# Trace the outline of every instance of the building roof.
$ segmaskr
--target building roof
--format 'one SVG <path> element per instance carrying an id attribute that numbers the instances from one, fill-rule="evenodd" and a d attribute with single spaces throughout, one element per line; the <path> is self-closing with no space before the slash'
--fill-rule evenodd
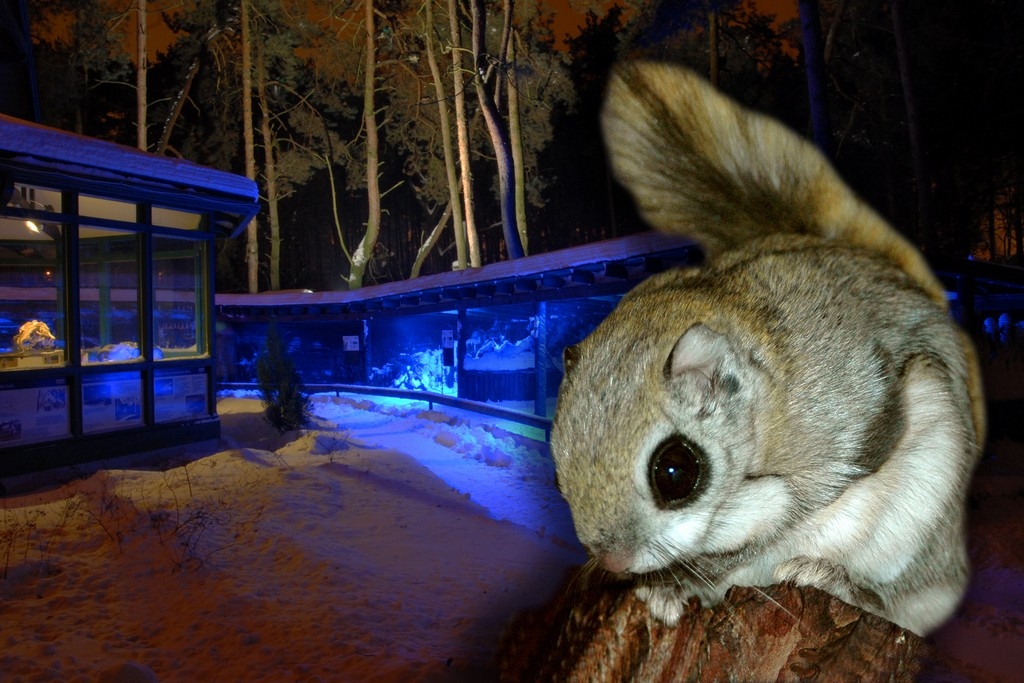
<path id="1" fill-rule="evenodd" d="M 217 209 L 236 217 L 229 229 L 234 235 L 255 215 L 259 206 L 258 188 L 252 180 L 235 174 L 217 170 L 186 160 L 156 155 L 130 147 L 51 128 L 0 114 L 0 165 L 28 170 L 44 177 L 51 174 L 55 178 L 50 185 L 66 186 L 69 182 L 92 186 L 101 184 L 125 196 L 148 196 L 173 205 L 192 204 L 215 205 Z"/>
<path id="2" fill-rule="evenodd" d="M 441 273 L 348 291 L 326 292 L 296 291 L 268 292 L 257 294 L 217 294 L 216 299 L 218 314 L 227 318 L 247 319 L 268 317 L 305 320 L 362 318 L 380 315 L 426 313 L 435 311 L 624 293 L 648 276 L 674 266 L 691 265 L 700 262 L 701 253 L 694 241 L 654 232 L 645 232 L 628 236 L 491 264 L 479 268 Z"/>

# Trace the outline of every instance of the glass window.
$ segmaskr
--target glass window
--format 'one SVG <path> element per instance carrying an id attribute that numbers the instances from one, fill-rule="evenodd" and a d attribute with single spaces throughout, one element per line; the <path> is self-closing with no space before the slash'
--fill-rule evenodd
<path id="1" fill-rule="evenodd" d="M 157 360 L 190 357 L 204 357 L 208 352 L 206 333 L 206 244 L 198 241 L 157 236 L 154 240 L 153 279 L 155 291 L 154 328 L 154 354 Z"/>
<path id="2" fill-rule="evenodd" d="M 0 217 L 0 370 L 34 368 L 65 364 L 65 350 L 64 285 L 62 225 L 41 221 Z"/>
<path id="3" fill-rule="evenodd" d="M 454 347 L 458 322 L 457 314 L 453 311 L 440 313 L 376 319 L 371 322 L 371 336 L 374 349 L 373 364 L 367 372 L 370 385 L 419 390 L 459 396 L 458 378 L 454 355 Z M 287 342 L 289 353 L 305 356 L 306 350 L 302 347 L 305 334 L 297 335 Z"/>
<path id="4" fill-rule="evenodd" d="M 537 327 L 536 311 L 534 305 L 517 305 L 468 310 L 466 316 L 466 353 L 463 366 L 467 370 L 499 372 L 529 370 L 535 366 L 534 344 Z"/>
<path id="5" fill-rule="evenodd" d="M 87 217 L 100 218 L 133 223 L 138 222 L 137 204 L 85 195 L 79 195 L 79 215 Z"/>
<path id="6" fill-rule="evenodd" d="M 47 188 L 24 185 L 15 183 L 12 195 L 6 206 L 31 210 L 54 212 L 62 212 L 62 195 L 60 191 Z"/>
<path id="7" fill-rule="evenodd" d="M 87 227 L 82 227 L 79 240 L 81 357 L 83 365 L 99 363 L 126 362 L 140 359 L 139 276 L 139 235 L 127 232 Z"/>
<path id="8" fill-rule="evenodd" d="M 200 214 L 165 208 L 163 207 L 153 206 L 151 210 L 151 219 L 153 225 L 188 230 L 197 230 L 202 227 L 204 220 L 204 216 Z"/>

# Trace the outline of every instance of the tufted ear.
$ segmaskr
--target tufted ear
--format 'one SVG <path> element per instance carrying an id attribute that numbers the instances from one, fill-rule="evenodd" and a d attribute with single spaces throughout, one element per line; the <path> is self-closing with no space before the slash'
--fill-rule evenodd
<path id="1" fill-rule="evenodd" d="M 701 414 L 711 414 L 720 402 L 734 394 L 739 388 L 739 379 L 726 369 L 732 365 L 733 350 L 726 336 L 713 330 L 702 323 L 697 323 L 685 331 L 676 343 L 666 364 L 665 373 L 667 380 L 681 391 L 696 398 L 700 404 Z"/>

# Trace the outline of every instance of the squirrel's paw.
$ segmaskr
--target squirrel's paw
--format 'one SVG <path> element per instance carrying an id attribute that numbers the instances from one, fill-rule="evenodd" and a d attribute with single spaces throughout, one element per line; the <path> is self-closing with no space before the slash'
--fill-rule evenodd
<path id="1" fill-rule="evenodd" d="M 675 626 L 678 622 L 688 603 L 688 597 L 678 586 L 664 585 L 641 585 L 636 587 L 636 595 L 646 603 L 652 616 L 669 626 Z"/>

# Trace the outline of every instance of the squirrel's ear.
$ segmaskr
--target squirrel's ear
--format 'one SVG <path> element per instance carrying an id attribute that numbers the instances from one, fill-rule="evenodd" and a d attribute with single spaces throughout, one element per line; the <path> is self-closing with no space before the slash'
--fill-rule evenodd
<path id="1" fill-rule="evenodd" d="M 579 352 L 578 345 L 571 345 L 566 347 L 563 352 L 563 363 L 565 374 L 568 375 L 576 364 L 579 358 Z"/>
<path id="2" fill-rule="evenodd" d="M 721 400 L 728 398 L 738 390 L 738 379 L 724 369 L 732 355 L 732 349 L 725 335 L 718 333 L 701 323 L 697 323 L 684 332 L 675 344 L 666 364 L 665 371 L 666 379 L 682 391 L 695 393 L 701 405 L 701 413 L 710 414 Z"/>
<path id="3" fill-rule="evenodd" d="M 722 359 L 729 351 L 728 343 L 723 335 L 713 331 L 702 323 L 697 323 L 689 328 L 677 341 L 670 356 L 666 369 L 667 376 L 672 378 L 689 373 L 697 373 L 710 378 Z"/>

